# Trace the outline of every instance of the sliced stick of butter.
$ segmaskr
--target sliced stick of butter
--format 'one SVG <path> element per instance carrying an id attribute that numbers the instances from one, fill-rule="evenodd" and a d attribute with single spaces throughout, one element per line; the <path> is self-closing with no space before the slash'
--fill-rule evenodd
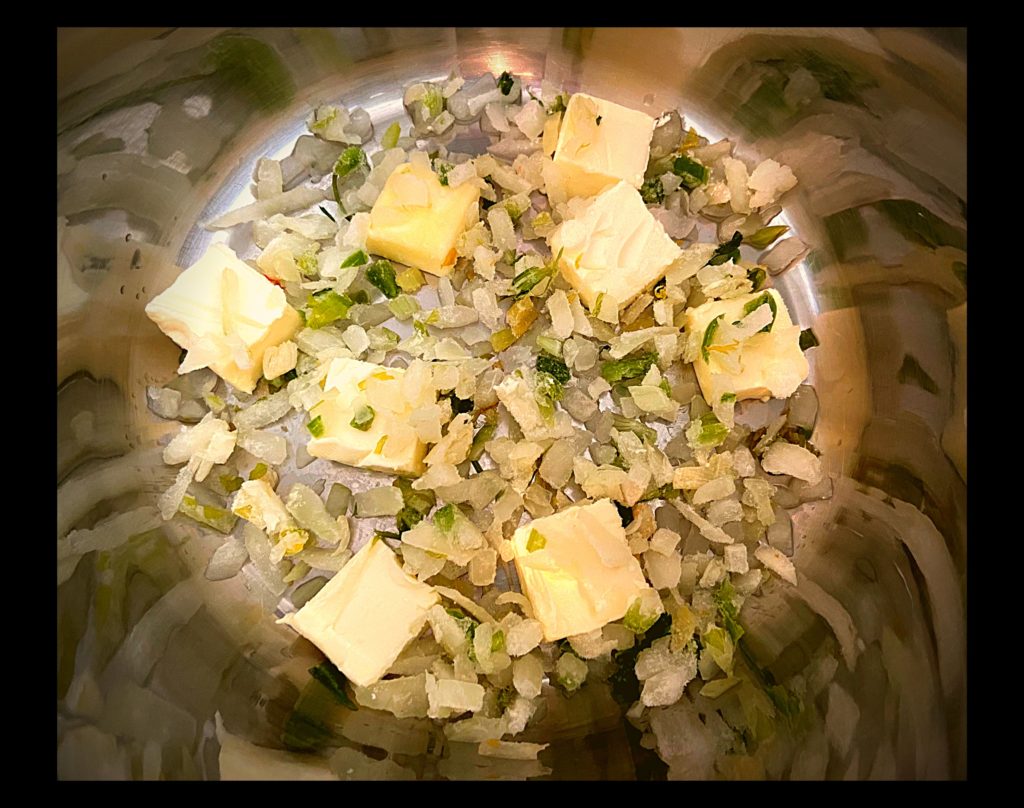
<path id="1" fill-rule="evenodd" d="M 552 202 L 557 203 L 574 196 L 592 196 L 622 180 L 637 190 L 642 184 L 649 157 L 650 144 L 655 126 L 655 119 L 645 113 L 584 93 L 576 93 L 570 98 L 558 135 L 552 166 L 558 180 L 548 189 Z"/>
<path id="2" fill-rule="evenodd" d="M 410 416 L 421 407 L 434 403 L 432 388 L 424 388 L 422 401 L 411 401 L 404 397 L 402 382 L 405 370 L 346 358 L 335 358 L 330 365 L 324 386 L 324 396 L 309 410 L 310 420 L 320 418 L 322 433 L 310 440 L 306 448 L 309 454 L 349 465 L 403 475 L 420 475 L 423 471 L 423 459 L 426 449 L 410 422 Z M 367 405 L 373 409 L 373 421 L 365 431 L 350 424 L 357 412 Z"/>
<path id="3" fill-rule="evenodd" d="M 431 586 L 418 581 L 404 571 L 395 555 L 383 541 L 374 540 L 365 546 L 309 601 L 297 612 L 283 616 L 278 622 L 288 625 L 316 645 L 350 681 L 359 686 L 368 686 L 381 679 L 408 643 L 418 635 L 425 624 L 427 611 L 441 599 Z"/>
<path id="4" fill-rule="evenodd" d="M 564 221 L 551 235 L 549 243 L 553 255 L 561 255 L 559 266 L 563 274 L 593 313 L 601 302 L 597 317 L 608 308 L 614 314 L 655 284 L 682 252 L 647 208 L 636 189 L 624 182 L 618 182 L 589 201 L 575 218 Z"/>
<path id="5" fill-rule="evenodd" d="M 631 605 L 650 587 L 637 560 L 631 555 L 618 512 L 609 499 L 602 499 L 590 504 L 572 507 L 553 515 L 534 520 L 516 530 L 512 540 L 516 566 L 523 589 L 543 627 L 545 641 L 555 641 L 572 635 L 588 633 L 625 616 Z"/>
<path id="6" fill-rule="evenodd" d="M 366 240 L 367 251 L 436 275 L 447 275 L 453 268 L 456 258 L 456 243 L 475 214 L 480 190 L 472 183 L 464 183 L 455 188 L 443 186 L 429 166 L 407 163 L 399 166 L 392 172 L 371 210 Z"/>
<path id="7" fill-rule="evenodd" d="M 738 400 L 751 399 L 787 398 L 808 377 L 809 365 L 799 345 L 800 327 L 793 324 L 783 299 L 775 289 L 769 289 L 734 298 L 707 302 L 686 312 L 685 327 L 692 339 L 701 340 L 712 320 L 722 315 L 722 322 L 732 323 L 743 319 L 745 306 L 768 293 L 775 301 L 777 314 L 769 332 L 760 332 L 740 342 L 709 348 L 707 361 L 700 353 L 693 364 L 705 400 L 716 405 L 723 394 L 734 393 Z"/>
<path id="8" fill-rule="evenodd" d="M 147 316 L 178 345 L 202 359 L 200 363 L 187 361 L 181 367 L 195 369 L 205 365 L 235 387 L 247 393 L 252 392 L 262 373 L 263 356 L 267 349 L 288 341 L 301 327 L 300 315 L 287 303 L 284 292 L 243 261 L 226 244 L 212 244 L 199 260 L 179 275 L 171 286 L 152 300 L 145 308 Z"/>

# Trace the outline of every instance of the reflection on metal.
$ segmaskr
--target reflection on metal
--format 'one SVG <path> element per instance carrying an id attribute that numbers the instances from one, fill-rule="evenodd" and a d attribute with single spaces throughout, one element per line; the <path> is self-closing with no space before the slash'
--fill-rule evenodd
<path id="1" fill-rule="evenodd" d="M 964 607 L 966 536 L 965 370 L 966 262 L 965 58 L 957 32 L 700 29 L 563 30 L 285 29 L 246 31 L 184 29 L 149 33 L 135 42 L 94 31 L 88 45 L 106 57 L 64 81 L 58 100 L 58 537 L 152 503 L 174 476 L 159 460 L 158 439 L 176 428 L 148 411 L 145 387 L 171 379 L 178 352 L 143 315 L 144 304 L 203 249 L 212 236 L 200 226 L 247 192 L 254 159 L 290 145 L 312 104 L 339 98 L 369 110 L 379 128 L 400 116 L 400 85 L 458 70 L 468 76 L 500 68 L 659 111 L 677 106 L 707 135 L 733 138 L 750 155 L 772 156 L 792 166 L 801 182 L 783 214 L 810 254 L 773 279 L 799 321 L 814 328 L 822 345 L 810 356 L 821 407 L 815 439 L 836 482 L 834 499 L 803 505 L 792 518 L 801 585 L 789 593 L 773 585 L 743 610 L 758 659 L 781 676 L 805 672 L 809 684 L 833 654 L 840 665 L 813 698 L 826 723 L 769 775 L 786 777 L 965 777 Z M 220 536 L 175 522 L 130 538 L 119 547 L 87 553 L 58 590 L 58 770 L 61 777 L 197 778 L 218 776 L 214 713 L 240 742 L 276 748 L 316 654 L 277 629 L 259 606 L 260 584 L 247 575 L 212 583 L 202 575 Z M 438 763 L 439 738 L 432 729 L 342 709 L 324 730 L 339 743 L 372 743 L 423 777 L 501 775 L 458 750 Z M 627 740 L 597 705 L 589 719 L 577 709 L 568 732 L 553 713 L 540 725 L 554 743 L 542 759 L 555 778 L 581 776 L 576 762 L 586 748 L 585 777 L 642 777 L 650 762 L 622 763 Z"/>

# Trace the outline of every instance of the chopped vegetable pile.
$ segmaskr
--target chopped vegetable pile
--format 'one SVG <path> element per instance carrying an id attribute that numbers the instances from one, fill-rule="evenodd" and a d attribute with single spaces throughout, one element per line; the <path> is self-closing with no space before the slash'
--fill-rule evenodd
<path id="1" fill-rule="evenodd" d="M 794 323 L 758 257 L 789 230 L 771 223 L 797 178 L 773 159 L 748 167 L 727 140 L 709 144 L 674 111 L 657 118 L 581 93 L 570 96 L 545 81 L 535 88 L 508 73 L 412 84 L 402 96 L 410 121 L 391 122 L 377 142 L 367 113 L 338 104 L 317 106 L 292 158 L 258 161 L 254 202 L 210 223 L 220 231 L 251 222 L 254 247 L 245 260 L 217 245 L 146 310 L 176 340 L 191 335 L 177 380 L 148 392 L 153 412 L 184 424 L 164 449 L 164 461 L 181 469 L 158 503 L 163 519 L 184 517 L 245 551 L 237 561 L 211 560 L 217 579 L 250 569 L 263 603 L 323 651 L 281 739 L 286 746 L 307 752 L 333 745 L 317 710 L 337 708 L 435 721 L 449 742 L 472 742 L 481 756 L 535 761 L 546 747 L 517 739 L 543 721 L 546 698 L 577 699 L 604 688 L 619 703 L 643 750 L 655 749 L 667 764 L 704 778 L 764 765 L 777 738 L 797 738 L 818 708 L 801 677 L 784 678 L 760 662 L 744 605 L 764 592 L 798 584 L 788 509 L 830 493 L 831 484 L 811 439 L 817 407 L 803 352 L 819 344 L 814 332 Z M 449 149 L 456 133 L 478 126 L 491 140 L 482 155 Z M 679 723 L 691 727 L 685 767 L 671 731 Z"/>

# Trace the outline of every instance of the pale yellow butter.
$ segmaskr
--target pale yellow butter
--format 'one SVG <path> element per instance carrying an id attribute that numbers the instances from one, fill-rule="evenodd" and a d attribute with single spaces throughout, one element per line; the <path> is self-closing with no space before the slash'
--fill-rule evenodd
<path id="1" fill-rule="evenodd" d="M 624 616 L 634 601 L 650 588 L 639 564 L 630 552 L 618 512 L 609 499 L 602 499 L 590 504 L 571 507 L 553 515 L 534 520 L 516 530 L 512 540 L 515 562 L 522 587 L 543 627 L 545 641 L 555 641 L 568 636 L 590 632 Z"/>
<path id="2" fill-rule="evenodd" d="M 278 621 L 291 627 L 316 645 L 347 678 L 357 685 L 367 687 L 382 678 L 407 644 L 419 634 L 425 623 L 427 611 L 441 599 L 431 586 L 418 581 L 403 570 L 395 555 L 383 541 L 374 540 L 365 546 L 309 601 L 296 613 L 286 615 Z"/>
<path id="3" fill-rule="evenodd" d="M 418 408 L 434 402 L 430 400 L 432 391 L 425 388 L 422 401 L 410 401 L 403 396 L 402 381 L 404 370 L 346 358 L 337 358 L 332 361 L 325 381 L 323 398 L 309 410 L 310 420 L 320 417 L 323 430 L 321 435 L 310 440 L 307 446 L 309 454 L 349 465 L 403 475 L 418 475 L 422 473 L 426 448 L 409 422 L 411 414 Z M 374 411 L 374 421 L 366 431 L 350 426 L 352 419 L 363 405 L 369 405 Z"/>
<path id="4" fill-rule="evenodd" d="M 598 299 L 603 312 L 605 306 L 622 308 L 656 283 L 682 252 L 647 208 L 636 189 L 624 182 L 619 182 L 586 203 L 576 217 L 563 222 L 550 236 L 549 245 L 553 255 L 561 255 L 559 266 L 563 274 L 592 312 L 598 308 Z"/>
<path id="5" fill-rule="evenodd" d="M 287 303 L 284 292 L 243 261 L 226 244 L 212 244 L 199 260 L 179 275 L 171 286 L 146 305 L 146 313 L 175 343 L 189 351 L 199 349 L 210 356 L 207 366 L 232 385 L 247 393 L 251 393 L 262 374 L 263 357 L 267 349 L 288 341 L 301 327 L 300 315 Z M 225 288 L 229 291 L 229 300 L 225 301 Z"/>
<path id="6" fill-rule="evenodd" d="M 371 211 L 365 247 L 370 252 L 439 276 L 448 275 L 456 262 L 456 245 L 460 236 L 478 217 L 479 188 L 469 182 L 454 188 L 443 186 L 434 172 L 427 166 L 406 163 L 397 167 L 388 178 Z"/>
<path id="7" fill-rule="evenodd" d="M 553 159 L 558 180 L 549 191 L 553 202 L 563 202 L 562 197 L 592 196 L 621 180 L 636 188 L 641 187 L 648 162 L 650 145 L 656 121 L 645 113 L 584 93 L 576 93 L 570 98 L 560 129 Z"/>
<path id="8" fill-rule="evenodd" d="M 751 399 L 787 398 L 808 377 L 809 365 L 799 345 L 800 327 L 793 324 L 781 295 L 772 288 L 735 298 L 708 302 L 687 311 L 684 327 L 696 339 L 702 339 L 709 324 L 719 315 L 723 315 L 721 322 L 734 322 L 742 319 L 744 306 L 760 297 L 767 291 L 777 304 L 777 315 L 770 331 L 757 333 L 739 343 L 712 346 L 708 351 L 708 361 L 699 354 L 693 364 L 704 398 L 711 404 L 718 403 L 724 393 L 734 393 L 738 400 Z M 730 367 L 729 356 L 738 361 L 738 371 Z"/>

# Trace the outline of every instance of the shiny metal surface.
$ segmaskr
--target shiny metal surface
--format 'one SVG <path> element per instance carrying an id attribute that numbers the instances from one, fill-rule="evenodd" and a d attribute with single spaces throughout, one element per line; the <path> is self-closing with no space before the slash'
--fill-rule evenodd
<path id="1" fill-rule="evenodd" d="M 833 499 L 803 506 L 793 518 L 800 586 L 743 614 L 760 657 L 780 677 L 799 671 L 824 648 L 840 648 L 837 683 L 855 698 L 858 714 L 848 748 L 830 732 L 807 736 L 785 775 L 836 778 L 956 778 L 965 777 L 966 317 L 966 57 L 964 32 L 908 30 L 275 29 L 271 30 L 169 29 L 138 32 L 61 32 L 58 65 L 58 533 L 89 527 L 108 515 L 152 503 L 174 476 L 160 461 L 157 440 L 175 427 L 147 411 L 145 387 L 171 379 L 179 350 L 144 317 L 143 306 L 204 249 L 211 235 L 199 226 L 245 192 L 255 159 L 286 146 L 302 131 L 311 104 L 338 99 L 371 112 L 376 129 L 401 116 L 401 86 L 415 80 L 506 69 L 619 101 L 643 99 L 653 115 L 677 106 L 708 137 L 731 137 L 751 156 L 774 157 L 792 166 L 800 182 L 783 215 L 811 250 L 804 260 L 774 279 L 800 324 L 813 327 L 822 345 L 809 355 L 821 405 L 815 440 L 836 483 Z M 169 525 L 148 533 L 142 549 L 124 557 L 90 552 L 58 591 L 58 770 L 61 777 L 217 777 L 213 716 L 218 710 L 233 732 L 261 745 L 278 746 L 282 724 L 298 694 L 290 674 L 309 662 L 254 604 L 241 579 L 210 583 L 202 573 L 219 539 Z M 551 742 L 552 777 L 647 777 L 646 763 L 632 760 L 615 704 L 582 695 L 550 713 L 531 735 Z M 142 732 L 124 692 L 144 689 L 154 719 Z M 417 747 L 420 728 L 403 725 L 391 752 L 401 757 Z M 420 776 L 443 776 L 446 769 L 428 754 L 409 758 Z M 344 716 L 334 729 L 350 738 L 358 732 Z M 126 582 L 124 599 L 110 598 L 117 578 Z"/>

